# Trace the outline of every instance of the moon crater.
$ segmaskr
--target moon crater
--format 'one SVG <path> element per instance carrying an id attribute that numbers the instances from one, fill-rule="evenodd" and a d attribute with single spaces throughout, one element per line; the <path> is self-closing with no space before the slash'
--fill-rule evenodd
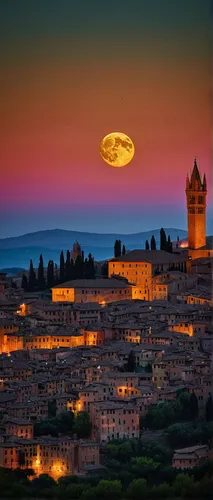
<path id="1" fill-rule="evenodd" d="M 101 142 L 100 149 L 100 154 L 103 160 L 110 165 L 114 167 L 122 167 L 128 164 L 132 159 L 134 155 L 135 150 L 133 142 L 126 134 L 119 132 L 113 132 L 104 137 Z"/>

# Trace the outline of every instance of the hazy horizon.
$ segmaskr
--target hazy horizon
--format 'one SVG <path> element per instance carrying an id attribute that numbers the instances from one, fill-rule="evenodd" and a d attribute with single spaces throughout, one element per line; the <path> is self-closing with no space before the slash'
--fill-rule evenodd
<path id="1" fill-rule="evenodd" d="M 52 220 L 37 222 L 32 228 L 32 220 L 30 215 L 28 220 L 28 214 L 25 214 L 24 221 L 17 226 L 16 221 L 13 222 L 14 216 L 11 216 L 11 223 L 6 227 L 1 224 L 1 215 L 0 218 L 0 239 L 22 236 L 26 234 L 42 231 L 55 230 L 63 230 L 80 232 L 102 234 L 121 234 L 125 235 L 160 229 L 161 227 L 187 231 L 187 222 L 181 224 L 181 217 L 174 219 L 173 217 L 161 218 L 153 216 L 149 222 L 140 221 L 140 214 L 138 214 L 138 220 L 131 220 L 127 223 L 124 217 L 120 216 L 118 221 L 109 221 L 103 225 L 99 224 L 89 224 L 81 219 L 77 225 L 68 221 L 66 222 L 61 221 L 57 217 Z M 210 217 L 207 220 L 207 235 L 212 235 L 212 227 Z"/>
<path id="2" fill-rule="evenodd" d="M 54 227 L 101 232 L 137 232 L 160 226 L 186 228 L 185 183 L 187 172 L 192 171 L 195 155 L 202 176 L 206 172 L 208 192 L 211 186 L 211 27 L 210 2 L 201 0 L 148 0 L 137 0 L 130 5 L 129 0 L 118 2 L 108 0 L 107 4 L 99 0 L 75 2 L 51 0 L 51 10 L 47 0 L 15 2 L 2 2 L 0 9 L 0 59 L 2 70 L 0 100 L 0 162 L 2 166 L 0 206 L 0 238 Z M 126 133 L 134 142 L 135 156 L 129 164 L 122 168 L 114 168 L 106 164 L 100 156 L 100 143 L 105 135 L 116 130 Z"/>
<path id="3" fill-rule="evenodd" d="M 46 230 L 60 229 L 83 232 L 106 234 L 129 234 L 137 233 L 163 227 L 167 227 L 187 230 L 186 214 L 184 210 L 168 210 L 167 207 L 159 213 L 157 207 L 150 213 L 146 207 L 135 208 L 137 207 L 129 207 L 123 208 L 115 207 L 112 214 L 107 207 L 99 207 L 96 212 L 90 213 L 85 209 L 77 210 L 74 213 L 67 213 L 63 214 L 53 211 L 46 213 L 38 212 L 34 213 L 26 211 L 21 214 L 7 213 L 7 225 L 3 224 L 4 214 L 0 214 L 0 238 L 14 237 L 29 233 Z"/>

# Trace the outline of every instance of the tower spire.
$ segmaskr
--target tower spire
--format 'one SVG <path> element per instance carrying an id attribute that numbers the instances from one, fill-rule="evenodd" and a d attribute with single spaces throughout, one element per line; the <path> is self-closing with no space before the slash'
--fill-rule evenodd
<path id="1" fill-rule="evenodd" d="M 189 189 L 190 185 L 189 176 L 187 172 L 186 181 L 186 189 Z"/>
<path id="2" fill-rule="evenodd" d="M 186 183 L 186 195 L 187 201 L 188 223 L 188 245 L 190 249 L 196 249 L 204 247 L 206 244 L 206 194 L 207 194 L 205 173 L 202 180 L 198 167 L 196 158 L 195 157 L 193 169 L 190 178 L 187 174 Z"/>
<path id="3" fill-rule="evenodd" d="M 190 182 L 191 186 L 196 189 L 197 188 L 199 190 L 201 188 L 202 184 L 199 170 L 197 165 L 197 161 L 195 157 L 193 170 L 192 172 Z"/>
<path id="4" fill-rule="evenodd" d="M 203 181 L 203 191 L 207 191 L 207 185 L 205 173 L 204 172 Z"/>

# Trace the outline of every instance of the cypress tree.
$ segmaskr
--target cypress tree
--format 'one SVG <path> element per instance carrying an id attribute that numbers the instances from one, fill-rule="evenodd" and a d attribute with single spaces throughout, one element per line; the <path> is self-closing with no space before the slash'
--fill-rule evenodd
<path id="1" fill-rule="evenodd" d="M 117 256 L 121 256 L 121 240 L 118 240 L 118 249 L 119 255 Z"/>
<path id="2" fill-rule="evenodd" d="M 89 272 L 88 267 L 88 259 L 86 258 L 84 262 L 84 275 L 87 280 Z"/>
<path id="3" fill-rule="evenodd" d="M 45 288 L 45 284 L 44 271 L 43 258 L 42 253 L 40 256 L 38 270 L 38 289 L 43 290 Z"/>
<path id="4" fill-rule="evenodd" d="M 117 257 L 117 241 L 119 240 L 115 240 L 114 247 L 114 257 Z"/>
<path id="5" fill-rule="evenodd" d="M 36 276 L 35 271 L 33 265 L 32 258 L 30 261 L 29 278 L 28 283 L 28 287 L 29 291 L 33 291 L 36 285 Z"/>
<path id="6" fill-rule="evenodd" d="M 146 250 L 149 250 L 150 249 L 149 242 L 150 241 L 146 240 L 145 247 Z"/>
<path id="7" fill-rule="evenodd" d="M 25 289 L 23 290 L 26 291 L 27 291 L 28 287 L 28 282 L 27 277 L 24 273 L 22 276 L 22 281 L 21 288 Z"/>
<path id="8" fill-rule="evenodd" d="M 117 241 L 118 241 L 116 238 L 114 245 L 114 257 L 116 258 L 118 256 L 117 253 Z"/>
<path id="9" fill-rule="evenodd" d="M 65 270 L 64 255 L 63 251 L 61 251 L 60 258 L 60 268 L 59 275 L 60 283 L 63 283 L 65 279 Z"/>
<path id="10" fill-rule="evenodd" d="M 120 257 L 121 255 L 121 241 L 116 239 L 114 246 L 114 255 L 115 259 L 116 257 Z"/>
<path id="11" fill-rule="evenodd" d="M 85 277 L 88 279 L 94 279 L 95 277 L 95 271 L 94 260 L 91 254 L 89 252 L 88 259 L 86 259 L 84 265 L 85 273 Z"/>
<path id="12" fill-rule="evenodd" d="M 54 284 L 54 264 L 53 260 L 51 260 L 48 262 L 47 273 L 47 282 L 48 288 L 52 288 L 52 287 Z"/>
<path id="13" fill-rule="evenodd" d="M 173 249 L 172 247 L 172 243 L 171 240 L 170 235 L 168 235 L 167 246 L 167 251 L 170 253 L 172 253 Z"/>
<path id="14" fill-rule="evenodd" d="M 69 281 L 71 279 L 70 274 L 71 268 L 70 270 L 71 264 L 71 259 L 70 261 L 71 257 L 70 252 L 71 251 L 67 250 L 66 260 L 65 267 L 65 281 Z"/>
<path id="15" fill-rule="evenodd" d="M 126 250 L 125 245 L 123 245 L 122 250 L 122 256 L 125 256 L 126 254 Z"/>
<path id="16" fill-rule="evenodd" d="M 74 262 L 72 258 L 71 257 L 70 264 L 70 275 L 69 279 L 72 280 L 73 280 L 75 276 L 74 273 Z"/>
<path id="17" fill-rule="evenodd" d="M 213 420 L 213 401 L 212 396 L 213 395 L 209 394 L 208 401 L 207 399 L 205 410 L 206 417 L 206 421 L 208 422 Z"/>
<path id="18" fill-rule="evenodd" d="M 161 227 L 160 234 L 160 250 L 165 250 L 166 252 L 167 248 L 167 240 L 165 230 L 162 228 Z"/>
<path id="19" fill-rule="evenodd" d="M 54 269 L 54 283 L 57 284 L 58 284 L 59 280 L 58 271 L 58 267 L 56 263 L 55 265 L 53 261 Z"/>
<path id="20" fill-rule="evenodd" d="M 152 235 L 151 242 L 151 250 L 156 250 L 156 241 L 154 235 Z"/>
<path id="21" fill-rule="evenodd" d="M 91 278 L 95 278 L 96 271 L 94 261 L 94 259 L 90 253 L 89 255 L 89 265 Z"/>
<path id="22" fill-rule="evenodd" d="M 81 255 L 78 255 L 75 261 L 74 270 L 75 279 L 82 279 L 84 276 L 84 262 Z"/>
<path id="23" fill-rule="evenodd" d="M 177 236 L 176 244 L 176 248 L 179 248 L 179 236 Z"/>

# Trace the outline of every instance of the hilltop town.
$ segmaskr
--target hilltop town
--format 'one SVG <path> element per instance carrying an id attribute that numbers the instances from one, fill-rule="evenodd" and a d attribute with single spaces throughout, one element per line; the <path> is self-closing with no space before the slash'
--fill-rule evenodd
<path id="1" fill-rule="evenodd" d="M 206 178 L 202 180 L 195 160 L 192 176 L 187 176 L 186 189 L 188 220 L 188 243 L 179 241 L 166 241 L 163 229 L 161 235 L 161 249 L 157 250 L 153 242 L 143 250 L 120 251 L 108 262 L 104 273 L 99 269 L 93 277 L 87 260 L 87 276 L 51 285 L 51 297 L 43 292 L 14 285 L 14 281 L 2 273 L 0 279 L 0 466 L 9 469 L 32 469 L 35 476 L 47 474 L 56 480 L 62 476 L 104 474 L 109 464 L 104 459 L 104 449 L 111 442 L 140 439 L 142 443 L 155 439 L 162 443 L 164 428 L 169 429 L 169 443 L 172 451 L 169 461 L 174 470 L 186 470 L 198 466 L 213 457 L 211 437 L 213 428 L 209 427 L 210 436 L 205 434 L 202 423 L 213 424 L 213 338 L 212 315 L 212 245 L 206 237 Z M 183 430 L 192 423 L 200 433 L 198 438 L 191 433 L 190 439 L 185 437 Z M 73 264 L 82 252 L 79 244 L 75 244 L 72 252 Z M 176 426 L 181 423 L 182 433 Z"/>

